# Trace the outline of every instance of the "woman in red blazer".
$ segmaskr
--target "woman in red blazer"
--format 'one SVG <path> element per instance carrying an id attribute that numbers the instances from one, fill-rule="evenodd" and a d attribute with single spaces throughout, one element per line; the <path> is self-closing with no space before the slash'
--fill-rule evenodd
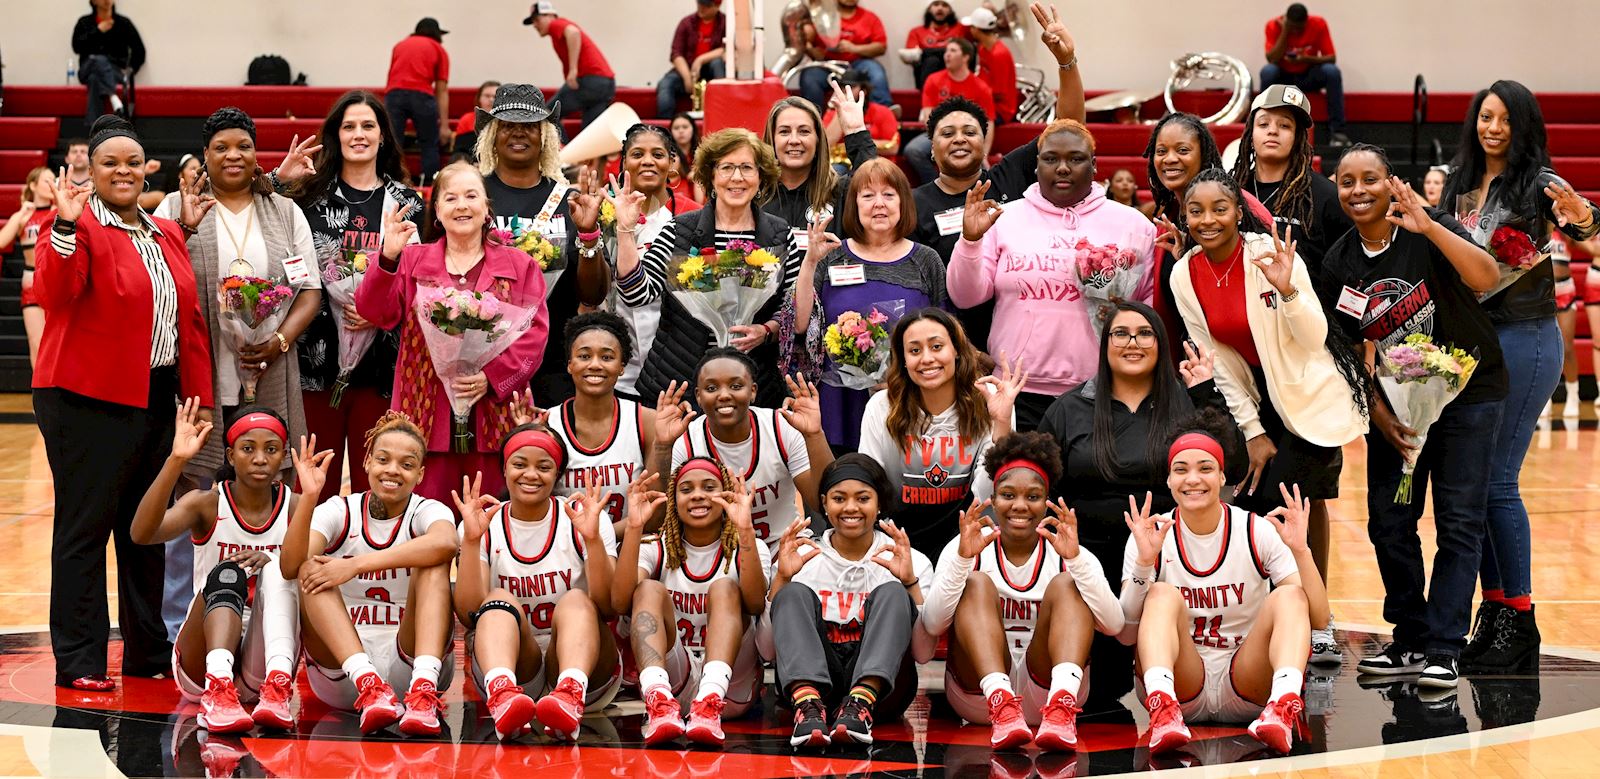
<path id="1" fill-rule="evenodd" d="M 149 677 L 169 672 L 172 651 L 160 613 L 164 559 L 162 547 L 133 544 L 128 532 L 136 507 L 170 450 L 179 397 L 199 397 L 207 429 L 213 400 L 210 343 L 182 230 L 176 222 L 149 217 L 136 203 L 144 184 L 144 149 L 129 124 L 114 115 L 97 120 L 90 144 L 91 186 L 73 185 L 63 173 L 57 184 L 58 213 L 47 241 L 42 235 L 36 250 L 35 292 L 47 316 L 33 379 L 35 411 L 52 471 L 56 497 L 52 548 L 50 628 L 58 685 L 89 691 L 110 691 L 115 685 L 106 675 L 108 634 L 105 553 L 108 536 L 114 538 L 118 565 L 119 623 L 124 642 L 123 675 Z M 186 212 L 206 207 L 190 196 Z"/>

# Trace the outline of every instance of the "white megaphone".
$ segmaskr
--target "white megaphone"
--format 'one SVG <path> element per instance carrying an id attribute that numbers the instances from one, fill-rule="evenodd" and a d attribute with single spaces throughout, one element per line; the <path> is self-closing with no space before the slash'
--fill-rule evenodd
<path id="1" fill-rule="evenodd" d="M 625 103 L 615 102 L 563 147 L 560 154 L 560 161 L 563 166 L 573 165 L 619 152 L 628 129 L 641 121 L 635 111 Z"/>

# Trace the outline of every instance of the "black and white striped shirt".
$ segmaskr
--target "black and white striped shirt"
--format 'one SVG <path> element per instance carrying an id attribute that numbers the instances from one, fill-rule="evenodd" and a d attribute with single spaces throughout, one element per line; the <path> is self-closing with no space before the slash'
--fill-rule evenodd
<path id="1" fill-rule="evenodd" d="M 670 221 L 664 225 L 651 243 L 634 272 L 617 279 L 617 287 L 622 301 L 631 306 L 640 306 L 660 299 L 667 289 L 668 264 L 672 261 L 676 245 L 676 222 Z M 778 291 L 780 296 L 789 294 L 798 278 L 805 251 L 792 238 L 787 241 L 787 255 L 783 260 L 782 284 Z M 718 229 L 715 233 L 714 248 L 721 252 L 734 240 L 755 241 L 755 233 L 751 231 L 726 231 Z M 761 247 L 782 252 L 783 247 Z"/>
<path id="2" fill-rule="evenodd" d="M 177 295 L 174 281 L 160 245 L 154 240 L 154 236 L 163 234 L 151 217 L 140 208 L 140 224 L 136 226 L 127 224 L 107 207 L 96 194 L 89 198 L 89 211 L 102 226 L 121 228 L 126 232 L 140 257 L 151 280 L 154 313 L 151 347 L 150 364 L 152 368 L 174 366 L 177 361 L 178 352 Z M 76 249 L 76 235 L 51 230 L 52 247 L 61 258 L 69 257 Z"/>

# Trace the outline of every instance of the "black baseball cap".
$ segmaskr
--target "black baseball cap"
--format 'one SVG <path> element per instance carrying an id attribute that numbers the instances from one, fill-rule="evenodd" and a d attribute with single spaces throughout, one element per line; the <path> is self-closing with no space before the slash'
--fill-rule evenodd
<path id="1" fill-rule="evenodd" d="M 439 22 L 434 17 L 425 17 L 418 22 L 413 34 L 431 37 L 437 40 L 449 32 L 440 28 Z"/>

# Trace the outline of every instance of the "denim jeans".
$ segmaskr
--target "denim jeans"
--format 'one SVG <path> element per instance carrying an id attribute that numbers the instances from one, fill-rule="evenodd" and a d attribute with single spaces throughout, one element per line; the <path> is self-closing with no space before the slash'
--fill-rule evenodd
<path id="1" fill-rule="evenodd" d="M 1267 64 L 1260 71 L 1261 90 L 1275 84 L 1286 84 L 1295 86 L 1307 93 L 1320 91 L 1325 92 L 1330 132 L 1344 132 L 1345 126 L 1344 96 L 1341 71 L 1334 63 L 1327 63 L 1310 67 L 1303 73 L 1289 73 L 1277 65 Z"/>
<path id="2" fill-rule="evenodd" d="M 1540 319 L 1501 324 L 1496 328 L 1511 380 L 1509 392 L 1503 402 L 1500 433 L 1493 441 L 1492 464 L 1488 482 L 1488 535 L 1480 568 L 1481 586 L 1486 590 L 1503 590 L 1507 598 L 1531 594 L 1531 546 L 1529 517 L 1519 491 L 1519 474 L 1542 410 L 1561 379 L 1564 354 L 1562 334 L 1554 316 Z"/>
<path id="3" fill-rule="evenodd" d="M 601 76 L 579 76 L 577 90 L 563 85 L 553 99 L 561 101 L 562 117 L 581 112 L 582 118 L 580 129 L 586 127 L 611 105 L 615 98 L 616 84 L 614 79 Z"/>
<path id="4" fill-rule="evenodd" d="M 1377 431 L 1367 434 L 1368 528 L 1385 591 L 1384 618 L 1394 625 L 1394 642 L 1412 651 L 1459 657 L 1470 625 L 1472 600 L 1486 528 L 1485 518 L 1492 449 L 1500 424 L 1501 404 L 1495 401 L 1469 404 L 1451 403 L 1430 429 L 1413 474 L 1413 501 L 1398 505 L 1393 499 L 1402 479 L 1401 456 Z M 1438 474 L 1432 485 L 1438 551 L 1433 559 L 1432 578 L 1428 579 L 1417 528 L 1424 509 L 1429 476 Z"/>
<path id="5" fill-rule="evenodd" d="M 384 96 L 385 107 L 391 118 L 396 137 L 402 136 L 408 119 L 413 123 L 420 148 L 422 173 L 426 177 L 431 177 L 440 170 L 440 124 L 439 107 L 435 96 L 425 92 L 403 89 L 391 89 Z"/>
<path id="6" fill-rule="evenodd" d="M 677 69 L 673 67 L 659 80 L 657 87 L 657 108 L 656 119 L 671 119 L 677 112 L 677 106 L 681 100 L 689 99 L 690 93 Z M 704 64 L 697 76 L 698 80 L 709 80 L 723 78 L 725 74 L 725 60 L 717 59 Z"/>
<path id="7" fill-rule="evenodd" d="M 886 72 L 881 64 L 873 59 L 861 59 L 848 64 L 851 69 L 865 74 L 869 80 L 871 101 L 891 108 L 893 104 Z M 826 112 L 832 91 L 829 82 L 829 72 L 822 68 L 809 68 L 801 73 L 799 86 L 801 95 L 815 104 L 821 112 Z"/>
<path id="8" fill-rule="evenodd" d="M 86 86 L 88 91 L 85 118 L 86 129 L 100 116 L 105 113 L 104 108 L 109 97 L 116 93 L 117 88 L 126 78 L 122 70 L 103 55 L 91 55 L 84 60 L 78 74 L 80 82 Z"/>

